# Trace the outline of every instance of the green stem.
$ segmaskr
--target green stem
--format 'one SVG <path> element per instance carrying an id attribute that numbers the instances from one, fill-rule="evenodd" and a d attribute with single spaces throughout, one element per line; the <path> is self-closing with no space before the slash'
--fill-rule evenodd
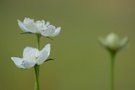
<path id="1" fill-rule="evenodd" d="M 37 48 L 40 49 L 40 39 L 41 35 L 40 34 L 36 34 L 37 38 Z"/>
<path id="2" fill-rule="evenodd" d="M 39 78 L 39 74 L 40 66 L 39 65 L 35 65 L 34 67 L 35 73 L 35 90 L 40 90 Z M 40 36 L 41 38 L 40 34 L 36 34 L 37 36 L 37 46 L 39 50 L 40 48 Z"/>
<path id="3" fill-rule="evenodd" d="M 115 71 L 115 57 L 116 53 L 111 53 L 111 59 L 110 72 L 110 90 L 114 90 L 114 83 L 115 77 L 114 79 Z"/>
<path id="4" fill-rule="evenodd" d="M 40 90 L 39 81 L 39 65 L 35 65 L 34 67 L 35 73 L 35 79 L 36 77 L 35 86 L 35 90 Z"/>

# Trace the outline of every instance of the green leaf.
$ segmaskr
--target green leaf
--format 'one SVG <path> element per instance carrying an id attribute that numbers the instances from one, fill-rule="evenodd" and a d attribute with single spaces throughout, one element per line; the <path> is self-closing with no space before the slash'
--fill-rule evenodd
<path id="1" fill-rule="evenodd" d="M 22 34 L 34 34 L 30 32 L 21 32 L 23 33 L 19 33 Z"/>
<path id="2" fill-rule="evenodd" d="M 50 59 L 52 58 L 48 59 L 44 62 L 47 62 L 52 60 L 56 60 L 54 59 Z"/>

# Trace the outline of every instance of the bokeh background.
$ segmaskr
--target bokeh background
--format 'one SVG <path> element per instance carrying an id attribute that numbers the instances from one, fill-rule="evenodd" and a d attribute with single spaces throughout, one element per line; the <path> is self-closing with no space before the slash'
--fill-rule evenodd
<path id="1" fill-rule="evenodd" d="M 53 25 L 62 27 L 62 30 L 59 36 L 51 40 L 44 38 L 41 39 L 41 48 L 47 43 L 51 43 L 52 45 L 51 55 L 50 58 L 54 58 L 56 61 L 51 61 L 41 65 L 40 80 L 41 86 L 41 90 L 109 90 L 109 70 L 110 58 L 108 52 L 98 44 L 98 37 L 102 36 L 106 36 L 109 32 L 114 32 L 122 36 L 128 36 L 130 40 L 128 46 L 118 54 L 116 59 L 115 90 L 135 90 L 135 28 L 135 4 L 134 0 L 0 0 L 0 90 L 34 90 L 34 72 L 33 68 L 26 70 L 21 70 L 14 65 L 10 58 L 12 56 L 16 56 L 21 57 L 23 50 L 26 46 L 36 47 L 36 37 L 33 35 L 21 35 L 20 33 L 22 32 L 17 23 L 17 19 L 23 20 L 25 16 L 26 17 L 35 18 L 33 19 L 39 20 L 43 19 L 51 22 Z"/>

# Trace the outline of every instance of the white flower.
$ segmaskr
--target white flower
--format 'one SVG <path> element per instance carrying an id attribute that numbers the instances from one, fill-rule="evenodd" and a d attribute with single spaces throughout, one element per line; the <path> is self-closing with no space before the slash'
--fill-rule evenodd
<path id="1" fill-rule="evenodd" d="M 51 50 L 50 44 L 48 44 L 45 46 L 44 47 L 40 52 L 38 49 L 30 47 L 26 47 L 23 52 L 23 58 L 13 57 L 11 57 L 11 58 L 16 65 L 18 67 L 23 69 L 27 69 L 32 67 L 36 65 L 36 64 L 39 65 L 45 62 L 50 54 L 50 48 Z"/>
<path id="2" fill-rule="evenodd" d="M 126 44 L 127 46 L 128 40 L 128 38 L 127 37 L 121 38 L 117 35 L 115 33 L 111 33 L 104 39 L 105 38 L 100 38 L 100 43 L 108 49 L 111 50 L 116 51 L 122 49 Z"/>
<path id="3" fill-rule="evenodd" d="M 19 20 L 17 20 L 18 22 L 19 27 L 25 32 L 36 33 L 43 35 L 41 36 L 49 37 L 53 37 L 57 36 L 60 32 L 61 31 L 61 27 L 57 27 L 57 28 L 54 26 L 49 24 L 51 23 L 47 22 L 46 22 L 43 20 L 34 21 L 34 19 L 26 18 L 25 18 L 23 22 Z"/>

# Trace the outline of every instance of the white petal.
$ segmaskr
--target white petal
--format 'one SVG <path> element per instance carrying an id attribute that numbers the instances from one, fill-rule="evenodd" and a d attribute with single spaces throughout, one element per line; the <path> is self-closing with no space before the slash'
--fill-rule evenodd
<path id="1" fill-rule="evenodd" d="M 42 64 L 46 59 L 47 61 L 47 59 L 50 54 L 51 45 L 49 44 L 47 44 L 40 52 L 40 54 L 37 60 L 37 64 L 39 65 Z"/>
<path id="2" fill-rule="evenodd" d="M 23 58 L 27 58 L 25 59 L 33 57 L 38 57 L 39 53 L 39 50 L 35 48 L 30 47 L 26 47 L 23 52 Z"/>
<path id="3" fill-rule="evenodd" d="M 29 24 L 34 23 L 34 19 L 32 19 L 25 17 L 23 23 L 25 24 Z"/>
<path id="4" fill-rule="evenodd" d="M 28 30 L 27 27 L 23 24 L 24 23 L 19 20 L 17 20 L 18 22 L 19 27 L 25 32 L 30 32 L 29 28 Z"/>
<path id="5" fill-rule="evenodd" d="M 55 32 L 50 36 L 54 37 L 57 36 L 60 32 L 61 31 L 61 27 L 59 27 L 55 29 Z"/>
<path id="6" fill-rule="evenodd" d="M 23 60 L 22 58 L 12 57 L 11 58 L 12 60 L 18 68 L 20 68 L 24 69 L 24 68 L 23 64 L 22 66 Z"/>
<path id="7" fill-rule="evenodd" d="M 39 32 L 38 27 L 37 27 L 35 22 L 33 22 L 35 21 L 29 18 L 25 18 L 23 22 L 22 23 L 19 19 L 18 21 L 17 19 L 19 27 L 25 32 L 38 33 Z"/>
<path id="8" fill-rule="evenodd" d="M 50 22 L 46 22 L 46 24 L 44 25 L 49 26 L 50 24 Z"/>
<path id="9" fill-rule="evenodd" d="M 43 36 L 50 37 L 55 31 L 55 26 L 51 25 L 50 24 L 47 28 L 47 29 L 42 30 L 41 33 Z"/>
<path id="10" fill-rule="evenodd" d="M 24 60 L 22 64 L 24 68 L 22 69 L 28 69 L 34 66 L 36 63 L 35 61 Z"/>
<path id="11" fill-rule="evenodd" d="M 43 36 L 50 37 L 54 37 L 58 35 L 60 33 L 61 27 L 56 28 L 55 26 L 51 25 L 50 24 L 47 28 L 47 29 L 41 31 L 41 33 Z"/>
<path id="12" fill-rule="evenodd" d="M 121 48 L 125 47 L 128 43 L 128 37 L 126 37 L 122 39 L 120 43 L 120 48 Z"/>

